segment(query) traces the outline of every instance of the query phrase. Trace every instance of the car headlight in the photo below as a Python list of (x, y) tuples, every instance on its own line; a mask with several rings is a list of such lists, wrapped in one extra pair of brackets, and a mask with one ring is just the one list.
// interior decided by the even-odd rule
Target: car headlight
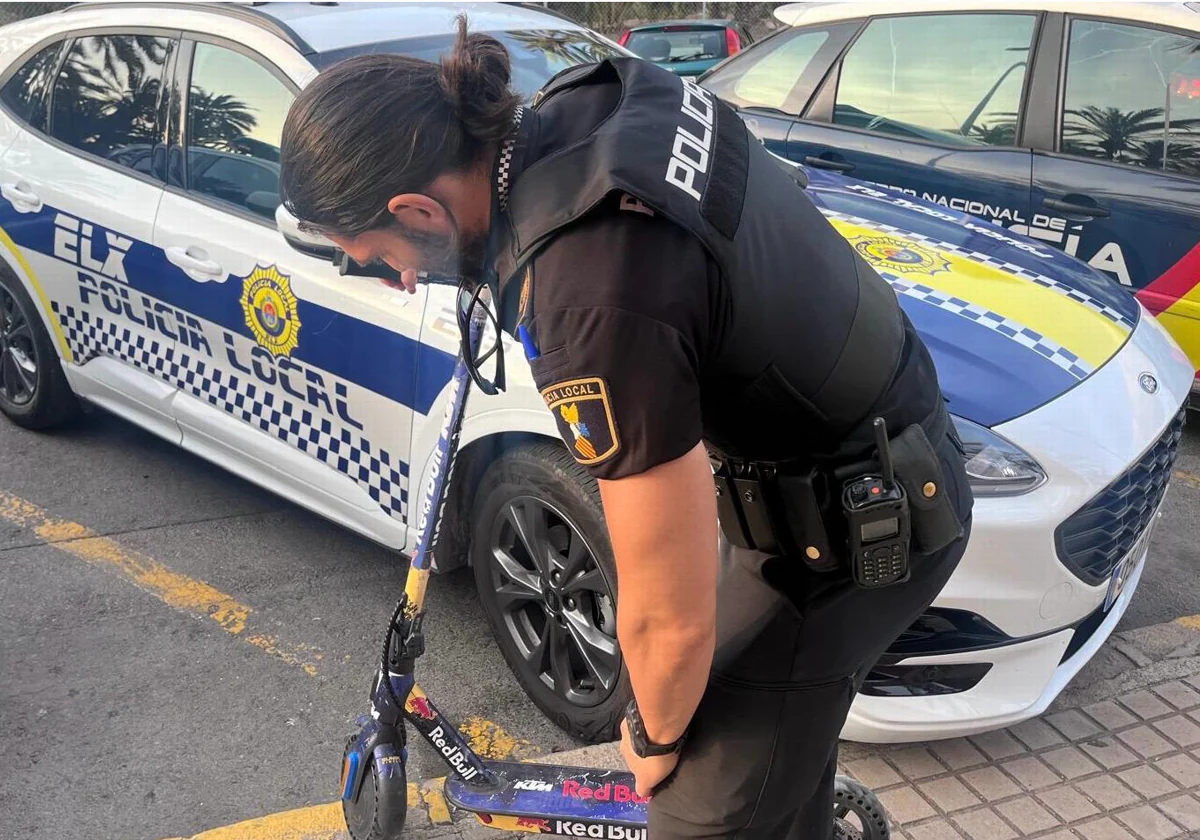
[(1046, 473), (1033, 457), (1017, 446), (986, 427), (954, 415), (953, 421), (963, 443), (966, 454), (966, 469), (973, 492), (978, 496), (1013, 496), (1027, 493), (1042, 485), (1047, 479)]

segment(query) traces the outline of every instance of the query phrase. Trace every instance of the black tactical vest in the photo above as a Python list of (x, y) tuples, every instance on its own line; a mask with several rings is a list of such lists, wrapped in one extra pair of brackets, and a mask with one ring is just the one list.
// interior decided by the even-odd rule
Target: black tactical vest
[[(891, 428), (924, 420), (941, 400), (926, 352), (915, 359), (910, 347), (914, 334), (890, 287), (866, 264), (816, 208), (803, 190), (803, 175), (772, 155), (751, 135), (735, 112), (707, 91), (645, 61), (622, 58), (565, 70), (540, 92), (534, 106), (537, 113), (560, 91), (592, 85), (620, 85), (617, 107), (582, 140), (529, 163), (510, 188), (496, 265), (502, 291), (556, 233), (585, 216), (615, 191), (628, 193), (693, 234), (711, 254), (729, 287), (733, 318), (722, 347), (711, 353), (701, 383), (706, 442), (732, 456), (773, 460), (810, 455), (839, 457), (860, 452), (871, 441), (862, 424), (883, 410)], [(923, 375), (904, 377), (902, 369), (911, 361), (928, 363)]]

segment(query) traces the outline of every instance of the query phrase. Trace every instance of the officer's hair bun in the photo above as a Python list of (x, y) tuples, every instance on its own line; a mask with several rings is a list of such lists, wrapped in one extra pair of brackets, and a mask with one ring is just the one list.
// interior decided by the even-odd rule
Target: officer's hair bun
[(479, 143), (493, 143), (504, 139), (512, 129), (514, 114), (520, 99), (510, 88), (511, 66), (509, 54), (502, 44), (494, 38), (480, 33), (469, 33), (466, 15), (457, 16), (458, 33), (454, 50), (441, 60), (438, 78), (441, 89), (467, 133)]

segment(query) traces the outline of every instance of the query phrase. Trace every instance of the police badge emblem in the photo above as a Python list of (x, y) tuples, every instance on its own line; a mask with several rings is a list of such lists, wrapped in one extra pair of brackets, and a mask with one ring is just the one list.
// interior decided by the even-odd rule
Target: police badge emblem
[(247, 325), (260, 345), (276, 356), (289, 356), (298, 344), (298, 335), (301, 325), (297, 312), (298, 302), (290, 287), (290, 278), (273, 266), (260, 267), (243, 280), (241, 303)]
[(606, 383), (598, 376), (561, 382), (541, 391), (545, 403), (554, 415), (561, 435), (576, 460), (583, 465), (597, 464), (613, 456), (621, 448)]

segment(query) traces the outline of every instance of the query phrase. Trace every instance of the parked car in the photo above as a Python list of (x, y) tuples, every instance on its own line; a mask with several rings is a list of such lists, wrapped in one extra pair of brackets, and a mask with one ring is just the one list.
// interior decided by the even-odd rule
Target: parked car
[(750, 45), (754, 40), (746, 26), (731, 20), (687, 20), (660, 22), (634, 27), (625, 31), (617, 42), (642, 58), (681, 76), (696, 76)]
[[(44, 428), (71, 415), (78, 401), (102, 407), (394, 550), (410, 548), (418, 538), (409, 502), (429, 472), (458, 342), (452, 290), (424, 287), (411, 297), (371, 278), (344, 278), (329, 260), (291, 248), (265, 204), (255, 167), (242, 166), (210, 187), (210, 170), (231, 155), (274, 164), (283, 119), (297, 91), (321, 68), (346, 55), (381, 49), (433, 57), (453, 43), (455, 7), (443, 5), (120, 5), (77, 6), (5, 28), (0, 47), (0, 409), (19, 424)], [(968, 466), (978, 498), (972, 545), (944, 594), (870, 675), (845, 731), (847, 738), (882, 741), (948, 736), (1005, 725), (1041, 712), (1112, 631), (1134, 593), (1155, 513), (1170, 476), (1192, 369), (1162, 328), (1130, 296), (1079, 261), (1040, 243), (945, 208), (813, 170), (808, 190), (836, 228), (893, 286), (930, 347), (970, 457)], [(583, 739), (612, 738), (629, 694), (616, 639), (615, 573), (595, 482), (568, 456), (517, 346), (508, 341), (508, 390), (470, 401), (437, 569), (472, 563), (484, 614), (521, 685), (552, 720)], [(518, 84), (527, 95), (562, 65), (625, 51), (584, 29), (526, 7), (470, 6), (474, 27), (496, 34), (514, 50)], [(574, 601), (562, 624), (548, 620), (543, 605), (551, 562), (564, 572), (559, 588)]]
[(805, 166), (829, 169), (977, 216), (1073, 254), (1134, 292), (1187, 351), (1196, 369), (1200, 363), (1200, 3), (1122, 3), (1082, 4), (1060, 0), (975, 0), (965, 4), (931, 0), (797, 4), (777, 7), (775, 15), (789, 26), (715, 69), (700, 82), (736, 108), (771, 150)]

